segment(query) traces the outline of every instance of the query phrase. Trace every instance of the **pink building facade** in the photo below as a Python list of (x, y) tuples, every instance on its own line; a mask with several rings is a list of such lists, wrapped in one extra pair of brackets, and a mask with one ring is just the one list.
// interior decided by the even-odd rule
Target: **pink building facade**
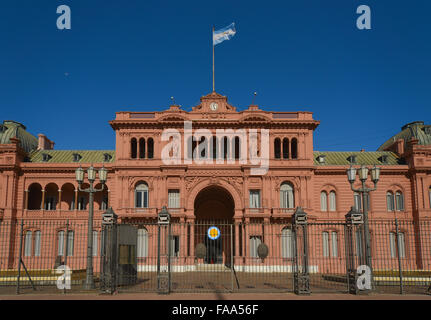
[[(195, 258), (195, 246), (203, 242), (204, 232), (186, 225), (210, 220), (219, 225), (223, 234), (230, 233), (233, 237), (232, 244), (223, 244), (223, 261), (228, 263), (233, 255), (236, 265), (247, 265), (250, 258), (254, 258), (257, 244), (263, 242), (273, 242), (269, 256), (289, 256), (278, 239), (297, 207), (302, 207), (307, 214), (310, 222), (344, 222), (346, 214), (352, 206), (361, 207), (360, 198), (352, 191), (345, 172), (351, 166), (381, 167), (381, 175), (376, 190), (369, 195), (368, 203), (370, 220), (431, 221), (431, 126), (420, 122), (408, 124), (380, 147), (378, 151), (326, 152), (313, 150), (314, 131), (320, 123), (314, 119), (312, 112), (270, 112), (253, 105), (241, 112), (229, 104), (226, 97), (214, 92), (201, 97), (201, 103), (188, 112), (175, 105), (162, 112), (117, 112), (114, 119), (109, 123), (115, 132), (115, 150), (55, 150), (53, 142), (40, 133), (37, 138), (28, 133), (22, 124), (12, 121), (4, 121), (0, 149), (0, 220), (4, 222), (24, 219), (38, 221), (55, 221), (60, 224), (56, 232), (64, 231), (66, 220), (73, 223), (86, 222), (88, 217), (88, 195), (79, 191), (74, 172), (79, 167), (86, 169), (92, 164), (96, 168), (108, 168), (107, 189), (95, 195), (95, 233), (100, 232), (101, 214), (111, 206), (122, 222), (150, 223), (156, 221), (157, 214), (163, 205), (167, 207), (172, 216), (176, 255), (183, 258), (181, 265), (192, 265)], [(44, 248), (44, 229), (28, 228), (24, 232), (31, 231), (32, 247), (28, 248), (30, 257)], [(7, 247), (11, 257), (15, 256), (17, 248), (16, 234), (11, 227), (10, 234), (2, 236), (2, 248)], [(52, 236), (46, 250), (53, 250), (51, 256), (58, 256), (59, 236)], [(138, 256), (152, 256), (152, 245), (145, 249), (138, 249)], [(328, 228), (321, 241), (329, 241), (336, 228)], [(1, 267), (10, 269), (17, 263), (10, 258)], [(325, 251), (320, 240), (313, 250)], [(232, 225), (233, 231), (226, 231), (223, 223)], [(404, 232), (416, 233), (413, 228)], [(368, 179), (367, 186), (372, 187), (372, 182)], [(339, 253), (343, 250), (340, 239)], [(152, 233), (148, 226), (145, 232)]]

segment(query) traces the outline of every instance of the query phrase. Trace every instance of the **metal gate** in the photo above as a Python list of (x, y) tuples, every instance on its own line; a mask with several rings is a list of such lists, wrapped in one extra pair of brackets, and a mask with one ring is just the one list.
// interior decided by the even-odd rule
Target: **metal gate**
[[(424, 249), (430, 236), (420, 238), (411, 232), (411, 239), (405, 240), (409, 228), (430, 230), (429, 225), (417, 226), (407, 223), (400, 229), (397, 222), (371, 222), (373, 250), (371, 263), (366, 263), (365, 230), (362, 214), (352, 209), (343, 221), (333, 221), (321, 222), (309, 221), (306, 213), (298, 206), (293, 216), (275, 221), (265, 222), (259, 219), (241, 222), (215, 220), (183, 222), (171, 219), (166, 210), (160, 211), (167, 216), (154, 220), (121, 222), (136, 230), (137, 235), (134, 255), (136, 264), (134, 269), (133, 282), (116, 283), (118, 291), (150, 291), (162, 293), (179, 292), (292, 292), (306, 294), (321, 292), (355, 294), (391, 288), (400, 288), (402, 293), (407, 287), (424, 292), (431, 281), (430, 256)], [(415, 241), (415, 250), (402, 248), (408, 240), (411, 245)], [(407, 260), (407, 249), (416, 254)], [(127, 276), (127, 269), (123, 269), (123, 277)], [(386, 245), (390, 239), (392, 246)]]

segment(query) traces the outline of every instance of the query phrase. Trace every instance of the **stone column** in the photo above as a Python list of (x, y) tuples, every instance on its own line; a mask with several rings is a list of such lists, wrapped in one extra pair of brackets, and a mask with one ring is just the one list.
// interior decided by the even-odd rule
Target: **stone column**
[(75, 197), (74, 210), (77, 211), (78, 209), (78, 196), (79, 190), (77, 189), (75, 189)]
[(41, 208), (39, 209), (44, 210), (45, 200), (45, 191), (46, 190), (42, 189), (42, 195)]
[(190, 259), (192, 265), (194, 263), (195, 251), (195, 219), (191, 219), (189, 220), (190, 224)]
[(241, 220), (239, 219), (235, 219), (235, 250), (234, 263), (236, 264), (240, 263), (241, 252), (240, 249), (240, 240), (239, 236), (240, 224)]
[(24, 210), (28, 210), (28, 196), (29, 190), (25, 190), (24, 199)]
[(187, 230), (184, 218), (180, 218), (179, 232), (180, 232), (179, 236), (180, 236), (180, 261), (181, 265), (184, 262), (186, 265), (187, 255)]
[(60, 188), (58, 191), (59, 195), (58, 196), (58, 208), (56, 208), (57, 210), (61, 212), (62, 208), (61, 207), (62, 195), (62, 191)]

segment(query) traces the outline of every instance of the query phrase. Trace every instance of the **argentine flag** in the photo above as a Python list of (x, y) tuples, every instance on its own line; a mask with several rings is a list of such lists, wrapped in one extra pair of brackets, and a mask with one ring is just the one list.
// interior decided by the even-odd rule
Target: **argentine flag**
[(219, 30), (215, 31), (213, 31), (213, 46), (222, 42), (225, 40), (229, 40), (236, 34), (235, 25), (234, 23), (233, 23), (228, 26)]

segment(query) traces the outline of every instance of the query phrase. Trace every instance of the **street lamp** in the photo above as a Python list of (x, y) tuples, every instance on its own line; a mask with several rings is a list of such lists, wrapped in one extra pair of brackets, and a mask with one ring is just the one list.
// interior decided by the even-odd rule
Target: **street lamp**
[(76, 180), (78, 183), (78, 187), (79, 191), (89, 193), (89, 208), (88, 225), (87, 248), (87, 258), (86, 279), (84, 285), (84, 289), (89, 290), (95, 288), (94, 282), (93, 269), (93, 259), (92, 255), (93, 249), (93, 238), (92, 234), (93, 230), (94, 197), (94, 193), (99, 192), (104, 190), (105, 185), (107, 178), (107, 169), (103, 167), (98, 171), (99, 175), (99, 179), (102, 186), (100, 189), (94, 188), (93, 185), (96, 179), (97, 170), (91, 165), (87, 170), (87, 176), (90, 183), (90, 187), (82, 190), (81, 186), (84, 180), (84, 176), (85, 174), (84, 170), (80, 167), (76, 169)]
[[(380, 168), (375, 166), (371, 169), (367, 168), (367, 167), (363, 165), (357, 170), (351, 166), (347, 171), (347, 178), (350, 183), (352, 191), (360, 193), (362, 196), (362, 208), (363, 212), (364, 232), (366, 255), (366, 265), (372, 270), (371, 254), (370, 237), (369, 231), (368, 216), (367, 197), (369, 193), (377, 189), (377, 184), (379, 180), (380, 176)], [(374, 188), (367, 188), (365, 184), (368, 177), (369, 171), (371, 171), (371, 179), (374, 184)], [(361, 188), (356, 189), (352, 186), (356, 180), (356, 172), (358, 171), (358, 175), (362, 185)]]

